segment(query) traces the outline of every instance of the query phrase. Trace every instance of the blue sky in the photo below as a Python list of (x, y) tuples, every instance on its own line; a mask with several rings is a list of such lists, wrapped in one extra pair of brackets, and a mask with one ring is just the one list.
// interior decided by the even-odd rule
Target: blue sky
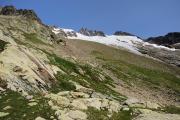
[(129, 32), (144, 38), (152, 36), (156, 36), (165, 34), (169, 32), (180, 31), (180, 0), (0, 0), (0, 6), (9, 5), (13, 5), (17, 7), (17, 8), (21, 8), (34, 9), (43, 22), (50, 25), (54, 25), (66, 28), (71, 28), (78, 31), (81, 27), (86, 27), (92, 29), (101, 30), (108, 34), (111, 34), (118, 30)]

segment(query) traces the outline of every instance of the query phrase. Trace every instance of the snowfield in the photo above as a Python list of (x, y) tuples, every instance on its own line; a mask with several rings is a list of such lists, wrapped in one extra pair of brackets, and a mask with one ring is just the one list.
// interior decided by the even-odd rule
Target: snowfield
[(100, 36), (87, 36), (79, 33), (71, 29), (58, 28), (54, 28), (52, 31), (56, 34), (58, 34), (60, 30), (62, 30), (66, 33), (71, 32), (75, 32), (77, 36), (78, 37), (72, 36), (74, 37), (70, 36), (66, 37), (69, 39), (80, 40), (90, 41), (99, 43), (107, 45), (116, 47), (123, 48), (127, 50), (136, 54), (141, 54), (138, 49), (137, 46), (137, 45), (148, 46), (154, 47), (159, 49), (163, 49), (172, 51), (176, 51), (175, 50), (174, 48), (169, 48), (164, 46), (160, 46), (155, 44), (150, 44), (152, 43), (145, 42), (141, 39), (135, 36), (125, 36), (109, 35), (104, 36), (106, 37)]

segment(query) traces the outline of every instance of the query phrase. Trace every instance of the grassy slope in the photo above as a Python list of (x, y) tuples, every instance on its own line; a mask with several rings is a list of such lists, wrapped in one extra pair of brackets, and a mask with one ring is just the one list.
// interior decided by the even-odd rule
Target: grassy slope
[[(83, 67), (80, 65), (65, 61), (65, 60), (58, 58), (61, 56), (75, 56), (77, 59), (86, 63), (86, 61), (98, 64), (98, 67), (104, 69), (110, 70), (117, 78), (124, 81), (129, 85), (134, 84), (140, 87), (141, 87), (158, 90), (164, 90), (164, 87), (167, 91), (168, 90), (172, 92), (169, 94), (174, 94), (177, 96), (180, 92), (180, 79), (179, 77), (180, 73), (180, 69), (176, 67), (165, 64), (165, 63), (142, 56), (137, 55), (124, 50), (118, 49), (97, 43), (79, 40), (67, 40), (67, 46), (55, 45), (53, 49), (52, 47), (50, 53), (55, 53), (55, 61), (50, 60), (55, 63), (56, 60), (56, 66), (58, 62), (62, 70), (66, 70), (64, 71), (69, 73), (74, 72), (78, 74), (79, 74), (75, 67), (80, 67), (80, 68), (85, 70), (88, 74), (92, 74), (89, 76), (95, 76), (96, 72), (88, 73), (88, 69), (84, 69), (88, 67)], [(72, 79), (77, 81), (78, 80), (82, 84), (85, 83), (81, 81), (82, 77), (82, 75), (79, 76), (75, 78), (73, 78), (69, 75), (67, 79), (71, 78)], [(48, 51), (47, 47), (41, 46), (37, 46), (47, 51)], [(95, 84), (97, 86), (95, 82), (91, 85)]]
[[(110, 70), (119, 80), (123, 80), (126, 83), (132, 87), (134, 87), (130, 85), (133, 84), (137, 87), (142, 88), (148, 88), (145, 90), (153, 90), (154, 94), (158, 94), (154, 91), (158, 91), (168, 93), (166, 94), (159, 93), (163, 96), (169, 95), (169, 99), (175, 99), (170, 95), (174, 96), (179, 99), (178, 95), (180, 92), (180, 80), (179, 76), (180, 74), (180, 70), (178, 67), (172, 66), (156, 60), (142, 56), (136, 55), (127, 51), (110, 47), (97, 43), (79, 40), (68, 40), (67, 43), (66, 49), (61, 53), (68, 55), (66, 54), (74, 55), (79, 59), (86, 62), (87, 61), (91, 63), (95, 63), (98, 64), (98, 67), (103, 69)], [(63, 48), (57, 48), (60, 49), (65, 49)], [(67, 53), (67, 49), (69, 49), (69, 50)], [(60, 56), (58, 53), (56, 54)]]

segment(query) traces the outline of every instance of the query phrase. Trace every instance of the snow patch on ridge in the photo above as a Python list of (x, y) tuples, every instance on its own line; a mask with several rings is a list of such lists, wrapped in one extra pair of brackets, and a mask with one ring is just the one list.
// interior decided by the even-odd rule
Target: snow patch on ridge
[(145, 43), (144, 41), (143, 46), (151, 46), (159, 49), (163, 49), (171, 51), (175, 51), (177, 49), (173, 48), (169, 48), (161, 45), (153, 44), (146, 42)]
[(135, 45), (134, 43), (143, 41), (134, 36), (120, 36), (110, 35), (106, 35), (106, 37), (98, 36), (86, 36), (79, 33), (77, 33), (77, 37), (67, 37), (70, 39), (77, 39), (90, 41), (99, 43), (112, 46), (125, 48), (126, 49), (134, 53), (139, 54), (140, 54), (140, 53), (136, 47), (133, 45)]
[(90, 41), (99, 43), (107, 45), (116, 47), (123, 48), (127, 50), (136, 54), (140, 54), (141, 56), (141, 54), (138, 49), (137, 47), (138, 45), (147, 46), (151, 46), (158, 49), (163, 49), (172, 51), (176, 51), (175, 50), (174, 48), (169, 48), (164, 46), (160, 46), (155, 44), (150, 44), (152, 43), (145, 42), (139, 38), (135, 36), (128, 36), (120, 35), (122, 36), (112, 35), (106, 35), (105, 37), (101, 36), (87, 36), (79, 33), (71, 29), (58, 28), (54, 28), (52, 31), (56, 34), (60, 33), (57, 31), (62, 30), (67, 34), (69, 32), (75, 32), (77, 36), (70, 36), (66, 37), (69, 39), (80, 40)]

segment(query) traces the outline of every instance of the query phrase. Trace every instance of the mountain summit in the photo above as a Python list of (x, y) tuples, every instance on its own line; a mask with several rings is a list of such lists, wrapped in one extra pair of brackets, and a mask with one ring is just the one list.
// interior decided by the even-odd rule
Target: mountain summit
[(4, 6), (6, 7), (2, 7), (0, 11), (0, 14), (3, 15), (16, 16), (20, 16), (20, 15), (29, 19), (36, 20), (40, 22), (42, 21), (40, 19), (33, 10), (21, 9), (17, 9), (13, 6)]

